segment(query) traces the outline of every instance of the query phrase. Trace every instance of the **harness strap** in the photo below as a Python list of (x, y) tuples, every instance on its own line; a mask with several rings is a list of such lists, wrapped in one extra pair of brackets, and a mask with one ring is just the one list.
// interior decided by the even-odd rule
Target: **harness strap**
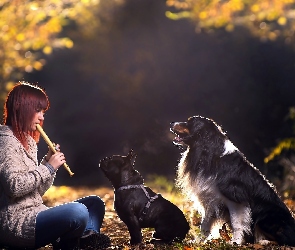
[(126, 185), (128, 186), (123, 186), (117, 189), (117, 191), (129, 189), (138, 188), (144, 187), (144, 185)]
[(141, 222), (143, 219), (143, 215), (144, 217), (147, 213), (148, 208), (150, 207), (151, 203), (159, 197), (159, 196), (157, 193), (155, 196), (151, 197), (150, 196), (147, 191), (144, 185), (126, 185), (128, 186), (123, 186), (117, 189), (117, 191), (126, 190), (128, 189), (141, 188), (145, 194), (148, 199), (148, 201), (145, 206), (142, 212), (142, 214), (139, 219)]

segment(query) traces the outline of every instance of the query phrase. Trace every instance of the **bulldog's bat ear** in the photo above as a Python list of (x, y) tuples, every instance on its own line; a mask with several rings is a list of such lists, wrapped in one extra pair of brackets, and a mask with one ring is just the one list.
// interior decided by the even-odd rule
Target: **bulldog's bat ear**
[(134, 152), (133, 149), (131, 149), (128, 154), (127, 157), (130, 161), (131, 160), (137, 156)]
[(127, 157), (131, 159), (133, 156), (133, 149), (130, 149), (129, 153), (128, 153)]

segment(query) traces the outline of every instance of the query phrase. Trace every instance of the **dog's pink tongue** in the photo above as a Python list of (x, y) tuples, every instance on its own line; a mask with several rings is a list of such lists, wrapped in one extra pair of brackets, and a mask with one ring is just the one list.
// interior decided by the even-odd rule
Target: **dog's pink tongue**
[(178, 136), (174, 138), (174, 142), (181, 142), (183, 140)]

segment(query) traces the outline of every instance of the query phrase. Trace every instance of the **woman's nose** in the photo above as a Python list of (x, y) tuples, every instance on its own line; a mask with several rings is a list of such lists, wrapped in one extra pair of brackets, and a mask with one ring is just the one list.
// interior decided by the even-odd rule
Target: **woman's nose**
[(44, 120), (44, 113), (43, 112), (39, 112), (39, 120)]

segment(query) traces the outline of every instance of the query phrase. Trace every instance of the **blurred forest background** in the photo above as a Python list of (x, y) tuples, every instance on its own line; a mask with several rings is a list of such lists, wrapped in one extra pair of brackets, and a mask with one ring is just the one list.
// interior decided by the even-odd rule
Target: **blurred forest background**
[[(0, 91), (1, 111), (7, 93), (17, 81), (29, 81), (45, 89), (51, 101), (51, 106), (45, 117), (44, 129), (52, 141), (60, 144), (68, 163), (75, 175), (71, 178), (65, 170), (60, 168), (55, 184), (73, 186), (81, 185), (94, 186), (110, 185), (98, 167), (99, 159), (116, 154), (126, 154), (131, 148), (138, 154), (135, 166), (144, 176), (162, 175), (173, 181), (180, 152), (172, 143), (173, 135), (169, 130), (170, 122), (186, 120), (189, 116), (200, 115), (212, 118), (227, 131), (229, 137), (253, 164), (258, 168), (287, 196), (293, 195), (295, 172), (295, 123), (295, 0), (110, 0), (0, 0)], [(40, 159), (48, 149), (42, 138), (39, 145)]]

